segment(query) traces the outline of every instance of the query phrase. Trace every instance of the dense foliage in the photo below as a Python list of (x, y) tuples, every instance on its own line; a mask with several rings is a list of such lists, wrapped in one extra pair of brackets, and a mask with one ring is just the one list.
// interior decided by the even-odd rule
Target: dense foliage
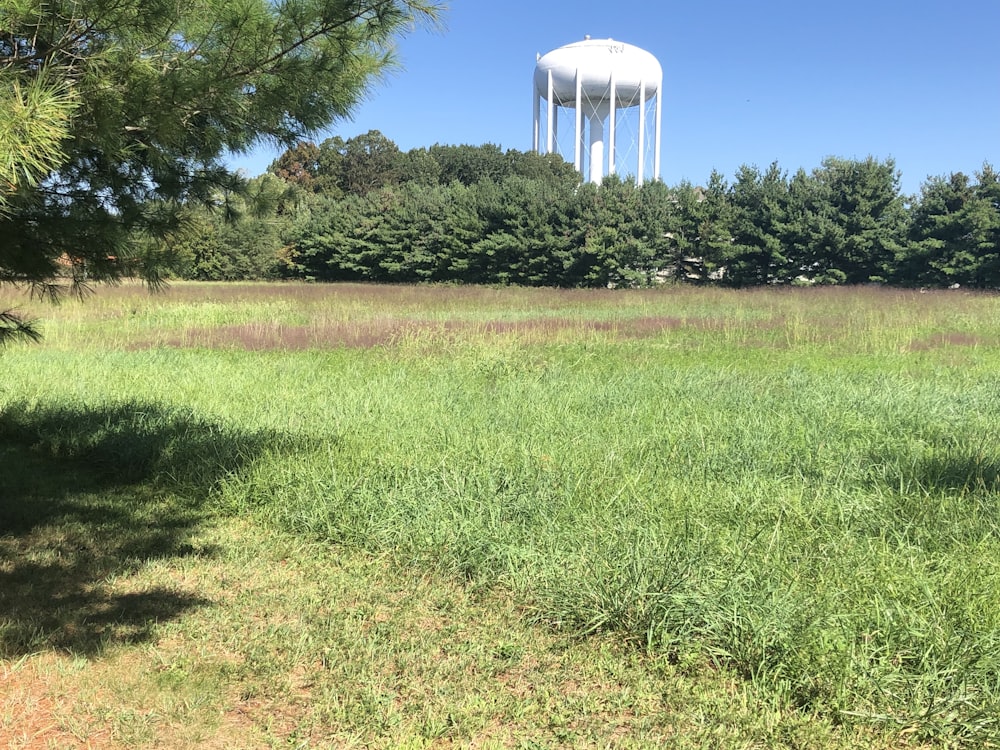
[[(641, 286), (672, 280), (733, 286), (885, 283), (906, 286), (1000, 288), (1000, 175), (987, 163), (974, 178), (961, 174), (927, 180), (918, 196), (904, 196), (893, 160), (827, 158), (817, 169), (789, 174), (773, 163), (765, 170), (743, 165), (731, 180), (714, 172), (703, 188), (686, 183), (670, 187), (656, 180), (637, 187), (630, 178), (609, 177), (599, 186), (581, 183), (579, 175), (560, 158), (485, 146), (435, 146), (404, 152), (377, 130), (346, 140), (336, 137), (319, 144), (302, 143), (282, 154), (269, 169), (287, 188), (268, 216), (248, 219), (259, 228), (246, 250), (258, 258), (271, 254), (265, 270), (244, 278), (264, 278), (278, 274), (323, 281), (450, 282), (568, 287)], [(217, 252), (238, 252), (231, 229), (218, 220), (214, 234)], [(226, 279), (227, 273), (206, 276), (204, 268), (193, 277)]]

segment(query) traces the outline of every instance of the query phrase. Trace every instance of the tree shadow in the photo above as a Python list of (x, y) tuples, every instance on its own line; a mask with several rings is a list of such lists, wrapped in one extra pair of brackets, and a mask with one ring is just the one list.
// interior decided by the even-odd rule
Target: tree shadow
[(0, 658), (12, 658), (53, 648), (91, 657), (113, 646), (150, 640), (155, 625), (211, 602), (199, 595), (170, 585), (139, 587), (121, 584), (151, 561), (217, 554), (212, 547), (198, 541), (197, 534), (212, 514), (208, 502), (213, 487), (267, 450), (290, 443), (287, 436), (263, 433), (249, 434), (157, 406), (135, 402), (97, 408), (12, 404), (0, 414)]
[(977, 493), (996, 493), (1000, 488), (1000, 456), (977, 453), (953, 453), (938, 454), (922, 462), (914, 473), (914, 478), (921, 486), (932, 489)]
[(891, 467), (886, 474), (886, 481), (893, 487), (925, 494), (954, 493), (966, 495), (995, 495), (1000, 489), (1000, 455), (992, 451), (984, 451), (972, 447), (968, 448), (946, 446), (927, 451), (923, 455), (902, 457), (874, 456), (871, 464)]
[(875, 511), (857, 517), (856, 522), (864, 532), (880, 539), (894, 539), (908, 547), (918, 546), (928, 553), (944, 553), (952, 550), (973, 548), (985, 538), (1000, 538), (1000, 453), (978, 447), (946, 443), (922, 451), (901, 453), (882, 452), (871, 455), (869, 481), (880, 490), (875, 497), (881, 499)]

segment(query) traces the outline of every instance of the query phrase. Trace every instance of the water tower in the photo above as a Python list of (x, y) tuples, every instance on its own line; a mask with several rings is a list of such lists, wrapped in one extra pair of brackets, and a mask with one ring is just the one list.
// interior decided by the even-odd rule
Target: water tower
[(545, 154), (556, 152), (560, 108), (575, 110), (575, 140), (574, 165), (591, 182), (600, 183), (603, 175), (617, 172), (616, 151), (619, 111), (639, 107), (637, 133), (628, 134), (637, 138), (635, 177), (640, 185), (644, 179), (647, 144), (647, 104), (655, 98), (655, 112), (653, 146), (653, 179), (660, 177), (661, 104), (662, 68), (652, 54), (635, 46), (610, 39), (592, 39), (588, 36), (582, 41), (565, 45), (538, 57), (534, 74), (534, 121), (533, 150), (540, 153), (541, 119), (541, 99), (547, 102)]

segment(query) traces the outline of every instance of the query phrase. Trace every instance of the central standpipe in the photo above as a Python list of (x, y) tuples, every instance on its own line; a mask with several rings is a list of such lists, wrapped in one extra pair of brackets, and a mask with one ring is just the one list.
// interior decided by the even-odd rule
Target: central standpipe
[[(599, 185), (603, 176), (605, 139), (604, 124), (610, 115), (611, 109), (609, 103), (590, 107), (588, 118), (589, 142), (589, 181)], [(608, 174), (614, 173), (614, 141), (612, 137), (609, 141), (609, 152), (610, 156)]]

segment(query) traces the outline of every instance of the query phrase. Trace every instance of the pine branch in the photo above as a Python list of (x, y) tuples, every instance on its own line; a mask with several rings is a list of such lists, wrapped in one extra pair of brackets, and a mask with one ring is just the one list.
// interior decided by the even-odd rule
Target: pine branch
[(22, 318), (13, 310), (9, 309), (0, 312), (0, 347), (18, 340), (26, 339), (36, 343), (41, 340), (41, 333), (35, 326), (35, 321)]

